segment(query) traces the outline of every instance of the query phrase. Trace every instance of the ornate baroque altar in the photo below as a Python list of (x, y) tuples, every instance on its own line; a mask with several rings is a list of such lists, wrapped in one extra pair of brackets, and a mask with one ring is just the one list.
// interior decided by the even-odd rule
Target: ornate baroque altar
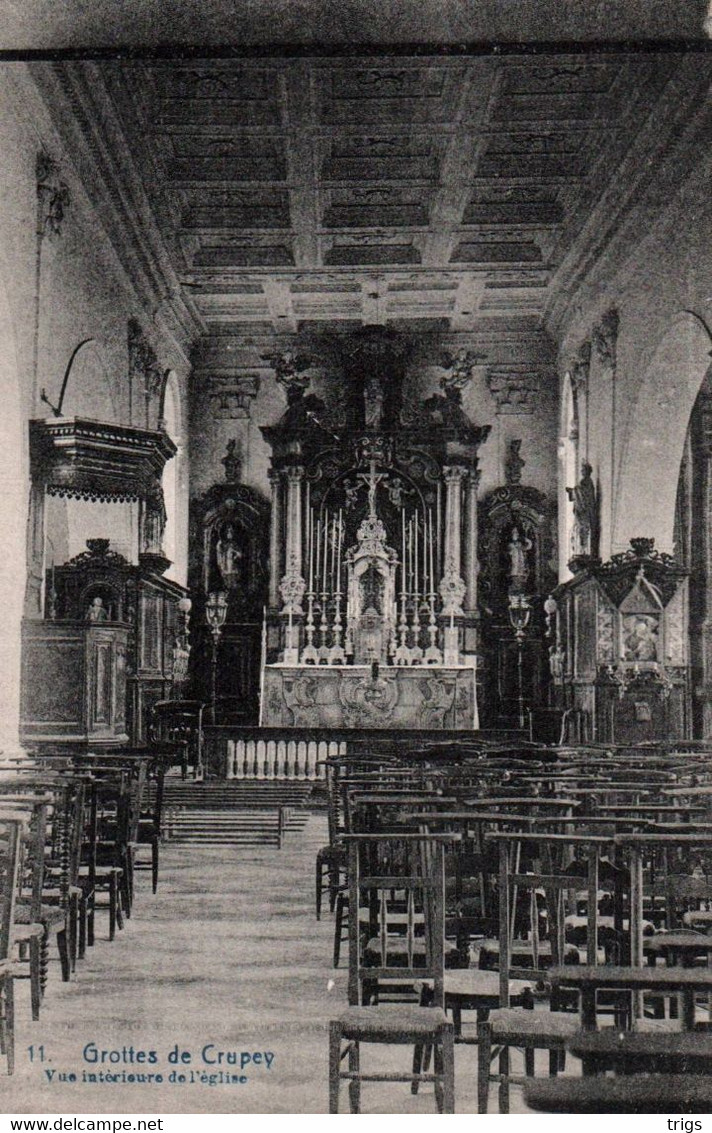
[(287, 394), (287, 410), (277, 424), (261, 429), (272, 451), (272, 503), (270, 545), (270, 603), (266, 615), (260, 722), (263, 726), (445, 728), (477, 728), (476, 674), (477, 638), (477, 451), (490, 429), (475, 426), (463, 412), (458, 384), (443, 378), (443, 391), (414, 406), (403, 407), (401, 392), (406, 361), (404, 343), (384, 332), (369, 329), (351, 339), (344, 357), (346, 400), (334, 409), (307, 390), (308, 383), (292, 356), (282, 356), (274, 369)]

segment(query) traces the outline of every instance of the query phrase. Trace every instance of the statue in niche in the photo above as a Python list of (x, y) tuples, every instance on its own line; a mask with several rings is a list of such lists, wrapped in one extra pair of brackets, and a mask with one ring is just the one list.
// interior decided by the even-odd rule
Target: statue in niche
[(232, 589), (238, 584), (241, 572), (241, 562), (243, 558), (243, 552), (236, 542), (233, 524), (227, 523), (224, 528), (216, 545), (216, 557), (219, 570), (223, 580), (228, 589)]
[(226, 483), (239, 483), (241, 479), (242, 463), (241, 455), (239, 449), (237, 439), (231, 439), (227, 442), (225, 458), (224, 456), (221, 461), (225, 470), (225, 479)]
[(377, 431), (382, 427), (384, 392), (380, 378), (373, 373), (366, 380), (364, 388), (364, 422), (366, 429)]
[(162, 554), (163, 539), (167, 520), (167, 514), (162, 492), (160, 489), (146, 499), (145, 504), (144, 518), (142, 536), (142, 552), (152, 554)]
[(573, 505), (575, 526), (574, 535), (574, 553), (579, 554), (597, 556), (599, 539), (598, 502), (596, 489), (592, 477), (593, 470), (591, 465), (584, 461), (581, 467), (581, 478), (578, 484), (572, 488), (567, 487), (566, 492)]
[(511, 439), (508, 452), (505, 463), (505, 478), (507, 485), (520, 485), (522, 478), (522, 471), (526, 463), (522, 457), (520, 452), (522, 443), (522, 439)]
[(87, 611), (87, 621), (94, 623), (104, 622), (108, 621), (108, 610), (104, 607), (102, 598), (98, 596), (93, 598)]
[(510, 541), (507, 548), (510, 560), (510, 567), (509, 571), (510, 583), (509, 589), (511, 593), (523, 593), (526, 588), (529, 571), (526, 559), (527, 553), (533, 546), (532, 541), (525, 536), (521, 537), (518, 528), (514, 526)]

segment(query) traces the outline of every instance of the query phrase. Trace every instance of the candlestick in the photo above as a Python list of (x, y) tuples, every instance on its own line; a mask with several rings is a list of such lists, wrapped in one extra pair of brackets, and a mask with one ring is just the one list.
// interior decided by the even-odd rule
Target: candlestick
[(422, 554), (423, 588), (423, 595), (426, 596), (428, 591), (427, 580), (428, 575), (427, 566), (428, 544), (428, 532), (425, 511), (423, 514), (423, 531)]
[(336, 591), (340, 596), (341, 584), (341, 563), (343, 536), (343, 514), (342, 509), (339, 509), (337, 544), (337, 568)]
[(412, 555), (413, 545), (413, 521), (411, 516), (408, 526), (408, 590), (412, 590), (413, 574), (413, 559)]
[(323, 540), (324, 538), (322, 572), (322, 591), (327, 592), (327, 583), (328, 571), (327, 567), (328, 551), (328, 530), (329, 518), (328, 513), (325, 512), (324, 519)]

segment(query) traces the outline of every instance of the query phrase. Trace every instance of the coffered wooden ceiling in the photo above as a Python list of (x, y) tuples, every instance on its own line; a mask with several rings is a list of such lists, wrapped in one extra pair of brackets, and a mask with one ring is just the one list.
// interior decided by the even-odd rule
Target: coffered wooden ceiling
[(538, 328), (562, 278), (561, 268), (654, 111), (681, 60), (674, 54), (471, 57), (283, 58), (96, 63), (117, 107), (183, 290), (207, 334), (291, 333), (314, 324), (399, 324), (422, 330), (472, 331), (495, 327)]

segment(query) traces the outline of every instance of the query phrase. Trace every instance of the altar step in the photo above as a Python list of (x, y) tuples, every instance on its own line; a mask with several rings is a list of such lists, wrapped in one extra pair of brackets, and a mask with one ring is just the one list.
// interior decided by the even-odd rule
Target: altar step
[(164, 807), (177, 806), (214, 809), (252, 806), (257, 809), (276, 806), (302, 807), (307, 803), (313, 788), (311, 783), (285, 780), (208, 780), (199, 781), (166, 777), (164, 784)]
[(165, 785), (162, 830), (163, 838), (172, 842), (253, 846), (258, 845), (283, 846), (286, 837), (304, 828), (309, 815), (305, 805), (311, 793), (311, 785), (300, 783), (213, 781), (200, 782), (167, 779)]

